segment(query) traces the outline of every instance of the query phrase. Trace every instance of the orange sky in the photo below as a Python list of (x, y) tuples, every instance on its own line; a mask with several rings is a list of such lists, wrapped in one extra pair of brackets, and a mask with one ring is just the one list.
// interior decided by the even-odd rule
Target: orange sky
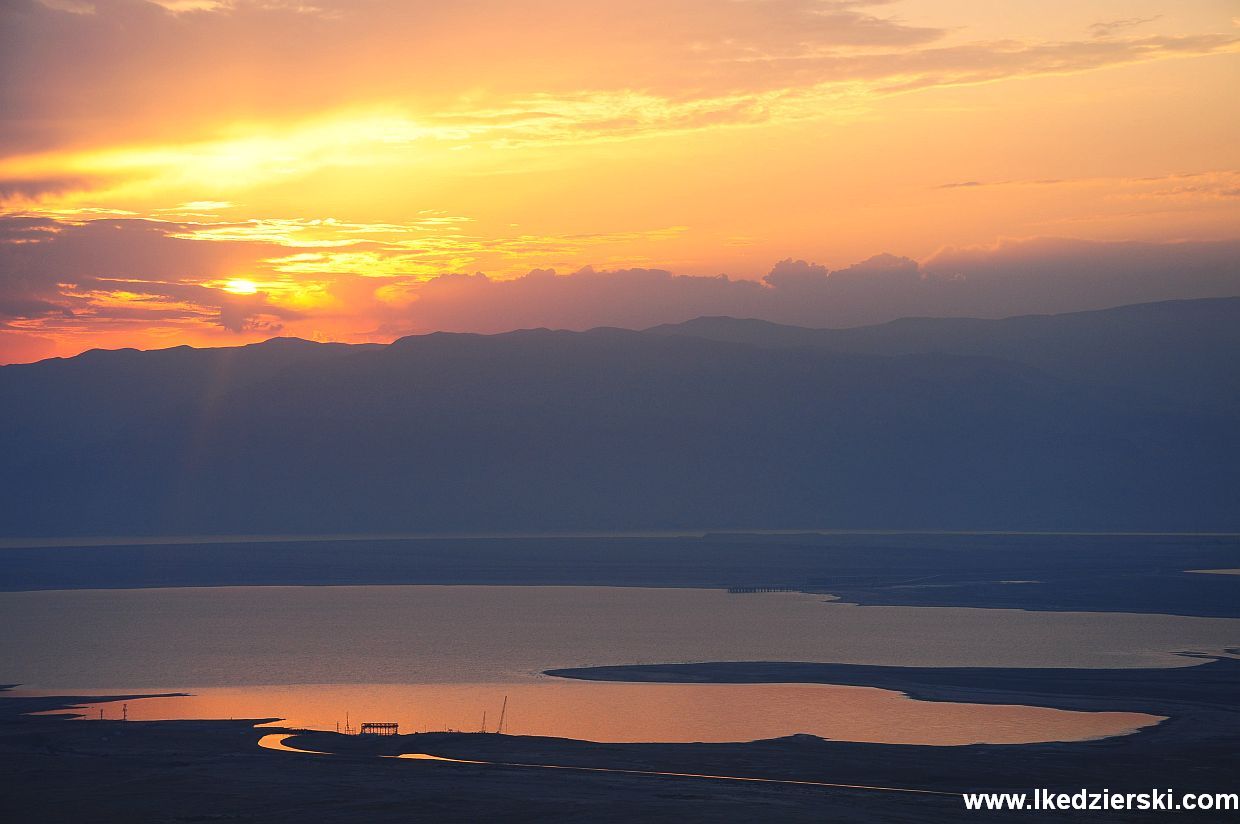
[[(908, 312), (958, 313), (1083, 308), (1111, 300), (1240, 293), (1223, 270), (1240, 232), (1240, 9), (1233, 0), (1011, 0), (1002, 4), (971, 0), (471, 0), (16, 0), (0, 8), (0, 363), (71, 354), (95, 346), (233, 345), (281, 334), (347, 341), (380, 340), (435, 328), (496, 330), (530, 324), (651, 323), (731, 310), (820, 325), (875, 321)], [(1121, 271), (1151, 243), (1168, 246), (1172, 268), (1215, 267), (1178, 293), (1172, 281), (1098, 294), (1072, 280), (1100, 255)], [(923, 299), (926, 280), (1033, 277), (1053, 278), (1062, 302)], [(842, 270), (814, 313), (771, 308), (779, 283), (762, 277), (790, 257), (821, 285)], [(882, 252), (893, 256), (862, 268), (846, 268)]]

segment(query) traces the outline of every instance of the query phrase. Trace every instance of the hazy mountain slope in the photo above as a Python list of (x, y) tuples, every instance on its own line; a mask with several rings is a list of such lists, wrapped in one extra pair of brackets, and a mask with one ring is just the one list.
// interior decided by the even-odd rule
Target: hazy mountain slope
[(1091, 383), (1002, 359), (939, 353), (900, 355), (842, 352), (819, 346), (756, 345), (687, 335), (601, 330), (579, 333), (538, 330), (491, 336), (437, 334), (403, 339), (387, 347), (328, 346), (284, 339), (232, 350), (91, 353), (74, 359), (0, 369), (0, 401), (4, 406), (1, 528), (4, 534), (275, 533), (753, 527), (1220, 529), (1240, 526), (1234, 495), (1240, 475), (1235, 421), (1225, 416), (1120, 397)]
[(909, 318), (878, 325), (845, 329), (806, 329), (747, 319), (707, 318), (647, 330), (653, 334), (685, 335), (771, 347), (813, 346), (835, 351), (889, 355), (943, 353), (997, 357), (1030, 365), (1060, 377), (1097, 386), (1130, 389), (1171, 402), (1240, 411), (1240, 301), (1240, 297), (1147, 303), (1104, 310), (1053, 315), (1029, 315), (996, 320), (961, 318)]

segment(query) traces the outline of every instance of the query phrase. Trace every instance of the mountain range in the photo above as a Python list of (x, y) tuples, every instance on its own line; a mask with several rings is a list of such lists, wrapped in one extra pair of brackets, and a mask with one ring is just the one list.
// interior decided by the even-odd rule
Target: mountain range
[(640, 331), (603, 328), (582, 332), (535, 329), (492, 335), (433, 333), (379, 345), (321, 344), (287, 337), (234, 348), (90, 351), (72, 358), (0, 367), (0, 493), (0, 535), (356, 534), (674, 529), (857, 529), (1226, 531), (1240, 528), (1240, 297), (1133, 305), (1100, 311), (991, 320), (914, 318), (852, 329), (813, 329), (716, 316)]

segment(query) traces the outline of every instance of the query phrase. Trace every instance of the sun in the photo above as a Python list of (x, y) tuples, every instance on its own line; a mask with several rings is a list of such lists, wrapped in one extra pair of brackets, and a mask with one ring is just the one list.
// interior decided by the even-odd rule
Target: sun
[(223, 289), (231, 293), (244, 295), (255, 294), (258, 290), (257, 286), (252, 280), (238, 278), (234, 278), (226, 282)]

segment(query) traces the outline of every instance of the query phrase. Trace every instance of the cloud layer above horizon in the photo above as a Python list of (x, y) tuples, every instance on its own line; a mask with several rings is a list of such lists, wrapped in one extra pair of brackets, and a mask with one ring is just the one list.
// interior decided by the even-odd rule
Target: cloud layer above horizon
[(420, 0), (13, 0), (0, 7), (0, 362), (15, 362), (102, 346), (227, 345), (282, 334), (358, 342), (435, 329), (495, 331), (528, 326), (645, 326), (707, 314), (745, 315), (817, 326), (855, 325), (917, 313), (985, 316), (1089, 308), (1143, 300), (1237, 294), (1236, 240), (1240, 235), (1239, 24), (1222, 0), (1014, 2), (991, 8), (959, 0), (529, 0), (450, 4)]
[[(280, 252), (277, 243), (243, 240), (208, 242), (192, 240), (193, 226), (134, 219), (102, 219), (73, 223), (30, 217), (0, 218), (0, 268), (25, 274), (5, 281), (0, 292), (0, 318), (26, 325), (21, 331), (0, 328), (0, 361), (17, 362), (81, 350), (57, 350), (56, 340), (89, 341), (104, 331), (103, 346), (166, 346), (192, 340), (205, 345), (227, 345), (285, 334), (320, 340), (336, 339), (318, 330), (323, 324), (341, 323), (358, 330), (349, 340), (383, 342), (408, 334), (439, 331), (492, 333), (539, 327), (583, 330), (604, 325), (638, 329), (705, 316), (748, 317), (811, 327), (843, 327), (880, 323), (908, 316), (964, 316), (994, 318), (1021, 314), (1066, 312), (1161, 300), (1240, 295), (1240, 240), (1155, 243), (1042, 238), (981, 247), (944, 249), (922, 262), (883, 253), (838, 270), (792, 258), (779, 261), (760, 279), (680, 274), (657, 268), (599, 269), (587, 267), (563, 274), (539, 268), (513, 278), (452, 272), (414, 280), (397, 275), (322, 275), (288, 293), (278, 284), (223, 279), (241, 261)], [(79, 274), (66, 283), (63, 273), (70, 267)]]

